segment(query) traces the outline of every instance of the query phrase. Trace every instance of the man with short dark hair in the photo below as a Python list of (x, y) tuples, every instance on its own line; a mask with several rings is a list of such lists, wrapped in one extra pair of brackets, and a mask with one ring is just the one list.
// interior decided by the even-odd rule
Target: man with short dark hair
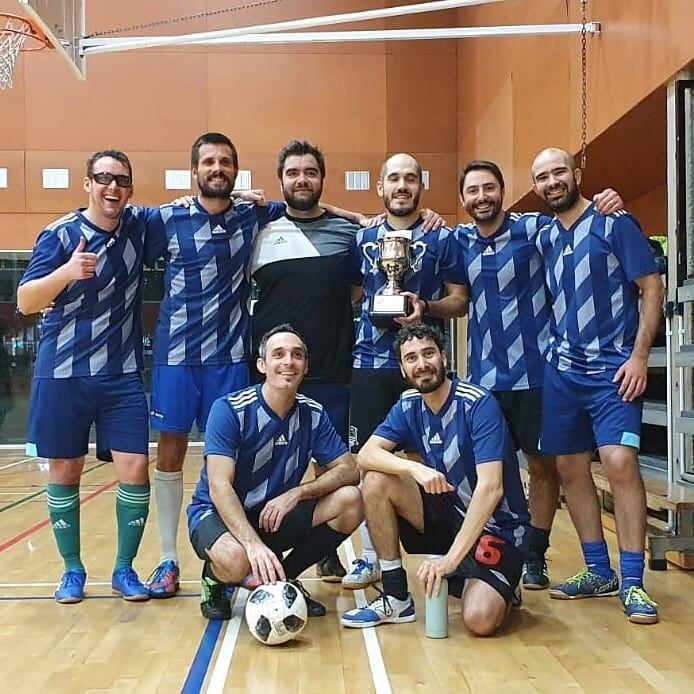
[[(283, 324), (267, 332), (261, 340), (257, 368), (265, 377), (264, 383), (218, 398), (211, 410), (206, 433), (203, 469), (187, 514), (192, 545), (203, 562), (201, 611), (208, 619), (228, 619), (231, 611), (225, 585), (253, 585), (297, 578), (301, 572), (334, 550), (360, 523), (363, 513), (356, 466), (321, 404), (297, 392), (308, 369), (308, 355), (304, 341), (291, 326)], [(301, 483), (310, 459), (316, 460), (316, 479)], [(308, 597), (309, 615), (324, 616), (326, 608)], [(293, 550), (282, 560), (282, 552)]]
[(191, 170), (200, 192), (191, 206), (165, 205), (159, 209), (160, 223), (166, 238), (164, 292), (154, 339), (154, 365), (152, 379), (151, 426), (159, 432), (158, 456), (154, 478), (161, 552), (160, 562), (149, 582), (152, 598), (169, 598), (178, 591), (179, 573), (176, 537), (183, 498), (183, 466), (190, 429), (195, 421), (200, 432), (204, 432), (210, 408), (215, 398), (249, 385), (250, 335), (250, 286), (248, 275), (252, 244), (258, 230), (284, 213), (284, 205), (276, 202), (262, 207), (230, 199), (238, 171), (238, 154), (231, 140), (221, 133), (205, 133), (196, 140), (191, 149)]
[[(443, 577), (450, 577), (450, 593), (461, 596), (463, 621), (472, 634), (487, 636), (496, 632), (504, 620), (521, 575), (528, 518), (527, 506), (511, 441), (497, 401), (486, 389), (446, 376), (447, 361), (442, 333), (434, 326), (416, 325), (403, 328), (393, 342), (403, 376), (411, 389), (405, 391), (359, 453), (359, 465), (364, 474), (362, 487), (367, 523), (381, 563), (383, 591), (370, 605), (345, 612), (340, 622), (347, 627), (366, 627), (415, 621), (415, 607), (400, 554), (400, 542), (408, 553), (444, 555), (440, 558), (424, 560), (417, 573), (427, 596), (438, 595)], [(424, 463), (398, 457), (394, 453), (398, 447), (415, 448)]]
[[(544, 262), (546, 282), (552, 303), (549, 346), (544, 378), (542, 450), (557, 455), (557, 465), (569, 510), (580, 539), (586, 567), (567, 581), (550, 589), (551, 598), (568, 599), (620, 595), (624, 610), (631, 623), (657, 623), (658, 609), (643, 588), (646, 498), (637, 457), (640, 439), (643, 393), (647, 383), (647, 358), (659, 324), (664, 291), (652, 252), (635, 219), (623, 210), (611, 215), (598, 215), (593, 204), (580, 194), (581, 172), (567, 151), (553, 148), (541, 151), (532, 163), (533, 189), (556, 215), (554, 221), (541, 230), (536, 241)], [(596, 445), (613, 493), (622, 585), (610, 565), (591, 468), (592, 455)]]
[[(456, 232), (461, 245), (470, 303), (468, 314), (468, 375), (470, 380), (491, 390), (499, 402), (508, 424), (516, 449), (522, 450), (528, 463), (531, 524), (529, 529), (528, 554), (522, 580), (524, 588), (535, 590), (548, 588), (549, 579), (545, 557), (559, 493), (559, 482), (554, 457), (542, 454), (539, 448), (542, 418), (542, 387), (549, 319), (541, 257), (535, 245), (538, 230), (551, 221), (550, 217), (536, 213), (517, 213), (503, 211), (505, 187), (502, 172), (493, 161), (475, 160), (466, 164), (459, 178), (460, 200), (474, 223), (458, 225)], [(620, 196), (608, 189), (596, 197), (597, 210), (610, 212), (621, 208)]]
[(152, 211), (127, 205), (133, 193), (132, 167), (127, 156), (119, 150), (103, 150), (89, 157), (83, 187), (88, 196), (88, 206), (51, 223), (39, 236), (17, 292), (18, 309), (26, 315), (54, 306), (45, 316), (33, 378), (28, 437), (35, 447), (35, 454), (49, 459), (49, 473), (46, 491), (51, 525), (66, 570), (54, 595), (58, 603), (77, 603), (83, 599), (86, 573), (80, 554), (80, 521), (79, 488), (92, 423), (96, 425), (98, 458), (113, 461), (118, 481), (116, 504), (118, 547), (111, 585), (113, 592), (130, 601), (148, 600), (149, 592), (132, 568), (148, 516), (149, 500), (147, 402), (141, 380), (142, 358), (141, 302), (143, 261), (151, 265), (162, 252), (161, 238), (150, 230), (149, 219)]

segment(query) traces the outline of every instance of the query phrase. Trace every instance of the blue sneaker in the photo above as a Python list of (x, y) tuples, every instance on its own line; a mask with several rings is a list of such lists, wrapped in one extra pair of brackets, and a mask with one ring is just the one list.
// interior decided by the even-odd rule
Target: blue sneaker
[(157, 599), (164, 599), (172, 597), (178, 592), (180, 572), (178, 565), (172, 560), (166, 560), (159, 565), (154, 571), (148, 580), (147, 585), (151, 597)]
[(650, 599), (645, 590), (641, 587), (633, 586), (621, 592), (620, 597), (626, 614), (630, 622), (641, 624), (652, 624), (659, 622), (659, 617), (656, 603)]
[(377, 626), (384, 623), (407, 623), (416, 621), (415, 604), (410, 592), (404, 601), (388, 595), (377, 589), (380, 596), (363, 608), (355, 608), (344, 613), (341, 618), (341, 624), (346, 627), (357, 628), (364, 628)]
[(84, 587), (86, 580), (86, 572), (82, 570), (69, 570), (64, 573), (60, 583), (54, 594), (56, 602), (64, 604), (80, 603), (84, 597)]
[(364, 559), (355, 559), (352, 563), (353, 569), (341, 579), (341, 584), (343, 588), (354, 590), (363, 589), (376, 582), (380, 579), (380, 569), (370, 562)]
[(550, 588), (549, 593), (550, 597), (556, 599), (578, 599), (582, 598), (615, 596), (619, 594), (619, 582), (614, 570), (608, 578), (593, 572), (588, 569), (584, 568), (575, 575), (567, 580), (562, 584)]
[(150, 599), (150, 594), (149, 590), (140, 580), (137, 574), (132, 567), (123, 567), (114, 571), (112, 575), (112, 593), (121, 596), (128, 601), (145, 601)]

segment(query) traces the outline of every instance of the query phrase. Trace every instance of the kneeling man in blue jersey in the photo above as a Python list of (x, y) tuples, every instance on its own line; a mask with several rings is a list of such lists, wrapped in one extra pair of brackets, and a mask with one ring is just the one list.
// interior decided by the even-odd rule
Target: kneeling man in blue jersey
[[(203, 562), (201, 609), (207, 619), (229, 619), (231, 610), (225, 585), (257, 585), (295, 579), (307, 568), (337, 548), (358, 526), (363, 517), (358, 470), (341, 437), (337, 434), (321, 404), (297, 392), (308, 369), (308, 356), (304, 341), (292, 327), (284, 323), (267, 332), (260, 341), (257, 369), (266, 377), (264, 383), (225, 396), (214, 402), (207, 425), (203, 469), (187, 514), (192, 545)], [(307, 599), (310, 616), (324, 616), (326, 607), (311, 599), (298, 582)], [(316, 461), (316, 479), (301, 483), (311, 458)]]
[[(552, 598), (569, 599), (620, 595), (627, 617), (634, 623), (655, 623), (658, 619), (657, 607), (643, 589), (646, 504), (644, 488), (637, 460), (642, 416), (641, 396), (646, 388), (648, 355), (660, 321), (663, 288), (653, 254), (635, 219), (623, 211), (602, 216), (580, 192), (581, 173), (568, 151), (547, 148), (536, 157), (532, 169), (534, 189), (557, 217), (540, 231), (536, 243), (543, 257), (545, 277), (552, 303), (549, 346), (545, 372), (541, 447), (544, 452), (558, 454), (557, 465), (570, 513), (580, 539), (586, 567), (562, 584), (549, 590)], [(620, 555), (621, 585), (610, 565), (591, 468), (592, 453), (596, 445), (614, 497), (615, 517)]]
[(57, 545), (66, 569), (54, 598), (61, 603), (77, 603), (83, 599), (86, 574), (80, 555), (80, 517), (79, 488), (92, 423), (96, 426), (97, 457), (113, 461), (119, 483), (116, 498), (118, 548), (111, 589), (128, 600), (148, 600), (150, 594), (131, 566), (142, 537), (149, 506), (147, 402), (140, 374), (142, 367), (142, 344), (141, 315), (143, 261), (152, 265), (160, 252), (157, 238), (148, 231), (148, 210), (126, 205), (133, 192), (132, 168), (128, 157), (121, 151), (105, 150), (90, 156), (83, 185), (88, 197), (88, 206), (51, 223), (39, 236), (16, 296), (19, 310), (27, 316), (53, 304), (45, 319), (33, 376), (28, 436), (36, 447), (36, 454), (50, 459), (46, 499)]
[[(427, 595), (438, 595), (442, 578), (450, 576), (451, 594), (462, 595), (462, 612), (465, 625), (474, 635), (493, 635), (502, 625), (522, 573), (529, 516), (514, 449), (497, 400), (487, 389), (446, 376), (447, 361), (442, 333), (434, 326), (417, 325), (401, 329), (394, 344), (405, 380), (413, 389), (405, 391), (359, 453), (359, 466), (365, 473), (362, 486), (367, 522), (382, 568), (383, 593), (367, 606), (346, 612), (340, 620), (345, 627), (363, 627), (415, 621), (415, 607), (401, 559), (400, 542), (408, 553), (443, 555), (423, 562), (417, 573)], [(425, 464), (393, 455), (396, 449), (415, 447)]]

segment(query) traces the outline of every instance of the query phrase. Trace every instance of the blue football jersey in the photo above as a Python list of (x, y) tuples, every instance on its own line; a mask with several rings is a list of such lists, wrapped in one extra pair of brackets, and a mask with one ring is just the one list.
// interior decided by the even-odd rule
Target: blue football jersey
[(470, 380), (495, 391), (524, 390), (541, 387), (549, 333), (549, 312), (541, 257), (536, 246), (538, 229), (551, 221), (549, 217), (536, 214), (507, 213), (501, 226), (494, 235), (486, 238), (480, 234), (475, 224), (460, 225), (456, 230), (462, 249), (470, 297), (468, 316), (468, 375)]
[(168, 205), (159, 208), (160, 224), (165, 230), (167, 242), (165, 253), (165, 294), (160, 307), (154, 342), (154, 363), (160, 365), (216, 365), (238, 363), (250, 357), (250, 289), (249, 266), (253, 241), (260, 228), (283, 215), (285, 211), (285, 203), (270, 203), (266, 208), (236, 201), (223, 214), (211, 215), (202, 208), (197, 199), (190, 208)]
[(284, 419), (279, 418), (263, 399), (261, 384), (220, 398), (213, 404), (207, 424), (204, 453), (205, 461), (188, 510), (189, 526), (193, 531), (203, 514), (213, 506), (209, 492), (206, 459), (208, 455), (221, 455), (235, 459), (233, 488), (246, 511), (260, 511), (268, 501), (299, 485), (312, 458), (320, 465), (329, 464), (348, 451), (333, 427), (322, 405), (303, 395), (297, 394), (294, 407)]
[(653, 253), (636, 220), (624, 211), (608, 215), (600, 215), (591, 204), (568, 231), (556, 219), (539, 231), (537, 245), (543, 257), (546, 281), (552, 300), (548, 359), (558, 370), (587, 374), (616, 370), (631, 355), (639, 321), (639, 289), (635, 282), (639, 277), (658, 272)]
[(517, 547), (523, 546), (529, 521), (528, 507), (520, 478), (519, 466), (501, 410), (494, 396), (486, 389), (462, 381), (453, 376), (450, 395), (441, 410), (435, 414), (430, 411), (419, 392), (413, 389), (404, 392), (383, 423), (375, 430), (374, 434), (402, 446), (414, 446), (426, 465), (444, 474), (448, 482), (454, 487), (459, 501), (458, 510), (464, 517), (477, 483), (477, 466), (494, 461), (503, 461), (503, 496), (485, 526), (486, 531), (497, 535)]
[(83, 237), (86, 241), (85, 252), (97, 254), (96, 275), (92, 278), (70, 282), (55, 299), (55, 307), (45, 316), (34, 372), (35, 378), (63, 378), (132, 373), (142, 369), (142, 341), (141, 314), (143, 263), (153, 264), (162, 251), (162, 239), (149, 224), (155, 210), (127, 205), (118, 226), (113, 232), (104, 231), (92, 224), (80, 210), (69, 214), (49, 225), (38, 237), (29, 263), (19, 285), (46, 276), (69, 261)]
[[(357, 242), (352, 251), (352, 284), (363, 285), (363, 296), (354, 352), (353, 367), (360, 369), (400, 369), (393, 346), (394, 338), (400, 326), (396, 324), (390, 328), (380, 328), (373, 325), (369, 313), (372, 297), (382, 292), (387, 282), (386, 275), (375, 262), (377, 252), (372, 246), (387, 233), (394, 230), (385, 222), (378, 227), (360, 230), (357, 236)], [(402, 290), (412, 292), (424, 300), (438, 300), (445, 295), (445, 284), (465, 284), (465, 274), (462, 266), (461, 251), (452, 230), (444, 227), (436, 231), (422, 232), (420, 222), (406, 233), (411, 233), (410, 255), (412, 263), (400, 282)], [(443, 321), (425, 316), (425, 322), (444, 328)]]

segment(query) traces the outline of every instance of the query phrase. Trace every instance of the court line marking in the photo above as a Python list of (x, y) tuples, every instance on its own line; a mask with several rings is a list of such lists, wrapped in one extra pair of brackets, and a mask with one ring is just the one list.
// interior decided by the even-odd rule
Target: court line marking
[[(45, 493), (45, 486), (42, 489), (24, 497), (16, 500), (0, 508), (0, 514), (13, 508), (15, 508)], [(82, 476), (86, 475), (92, 471), (103, 467), (111, 463), (106, 462), (101, 462), (93, 466), (84, 470)]]
[(248, 593), (247, 589), (241, 588), (236, 590), (237, 596), (233, 608), (231, 620), (228, 622), (225, 634), (206, 690), (207, 694), (222, 694), (229, 671), (238, 639), (241, 623), (243, 619)]
[[(50, 518), (46, 518), (42, 521), (40, 521), (4, 543), (0, 544), (0, 553), (8, 549), (34, 533), (50, 524)], [(79, 505), (81, 506), (102, 493), (114, 487), (118, 483), (117, 479), (101, 487), (84, 498), (80, 500)], [(0, 509), (0, 512), (7, 509), (8, 507), (4, 509)]]
[[(375, 631), (375, 627), (368, 627), (360, 630), (363, 636), (373, 683), (376, 694), (392, 694), (392, 690), (379, 642)], [(343, 546), (348, 564), (351, 565), (356, 559), (351, 537), (344, 541)], [(363, 589), (354, 591), (357, 607), (362, 608), (367, 605), (366, 595)]]
[(202, 688), (215, 648), (218, 638), (224, 622), (220, 620), (211, 620), (207, 624), (185, 681), (181, 690), (181, 694), (199, 694)]
[(40, 459), (36, 457), (30, 457), (2, 466), (0, 466), (0, 471), (6, 470), (24, 463)]

